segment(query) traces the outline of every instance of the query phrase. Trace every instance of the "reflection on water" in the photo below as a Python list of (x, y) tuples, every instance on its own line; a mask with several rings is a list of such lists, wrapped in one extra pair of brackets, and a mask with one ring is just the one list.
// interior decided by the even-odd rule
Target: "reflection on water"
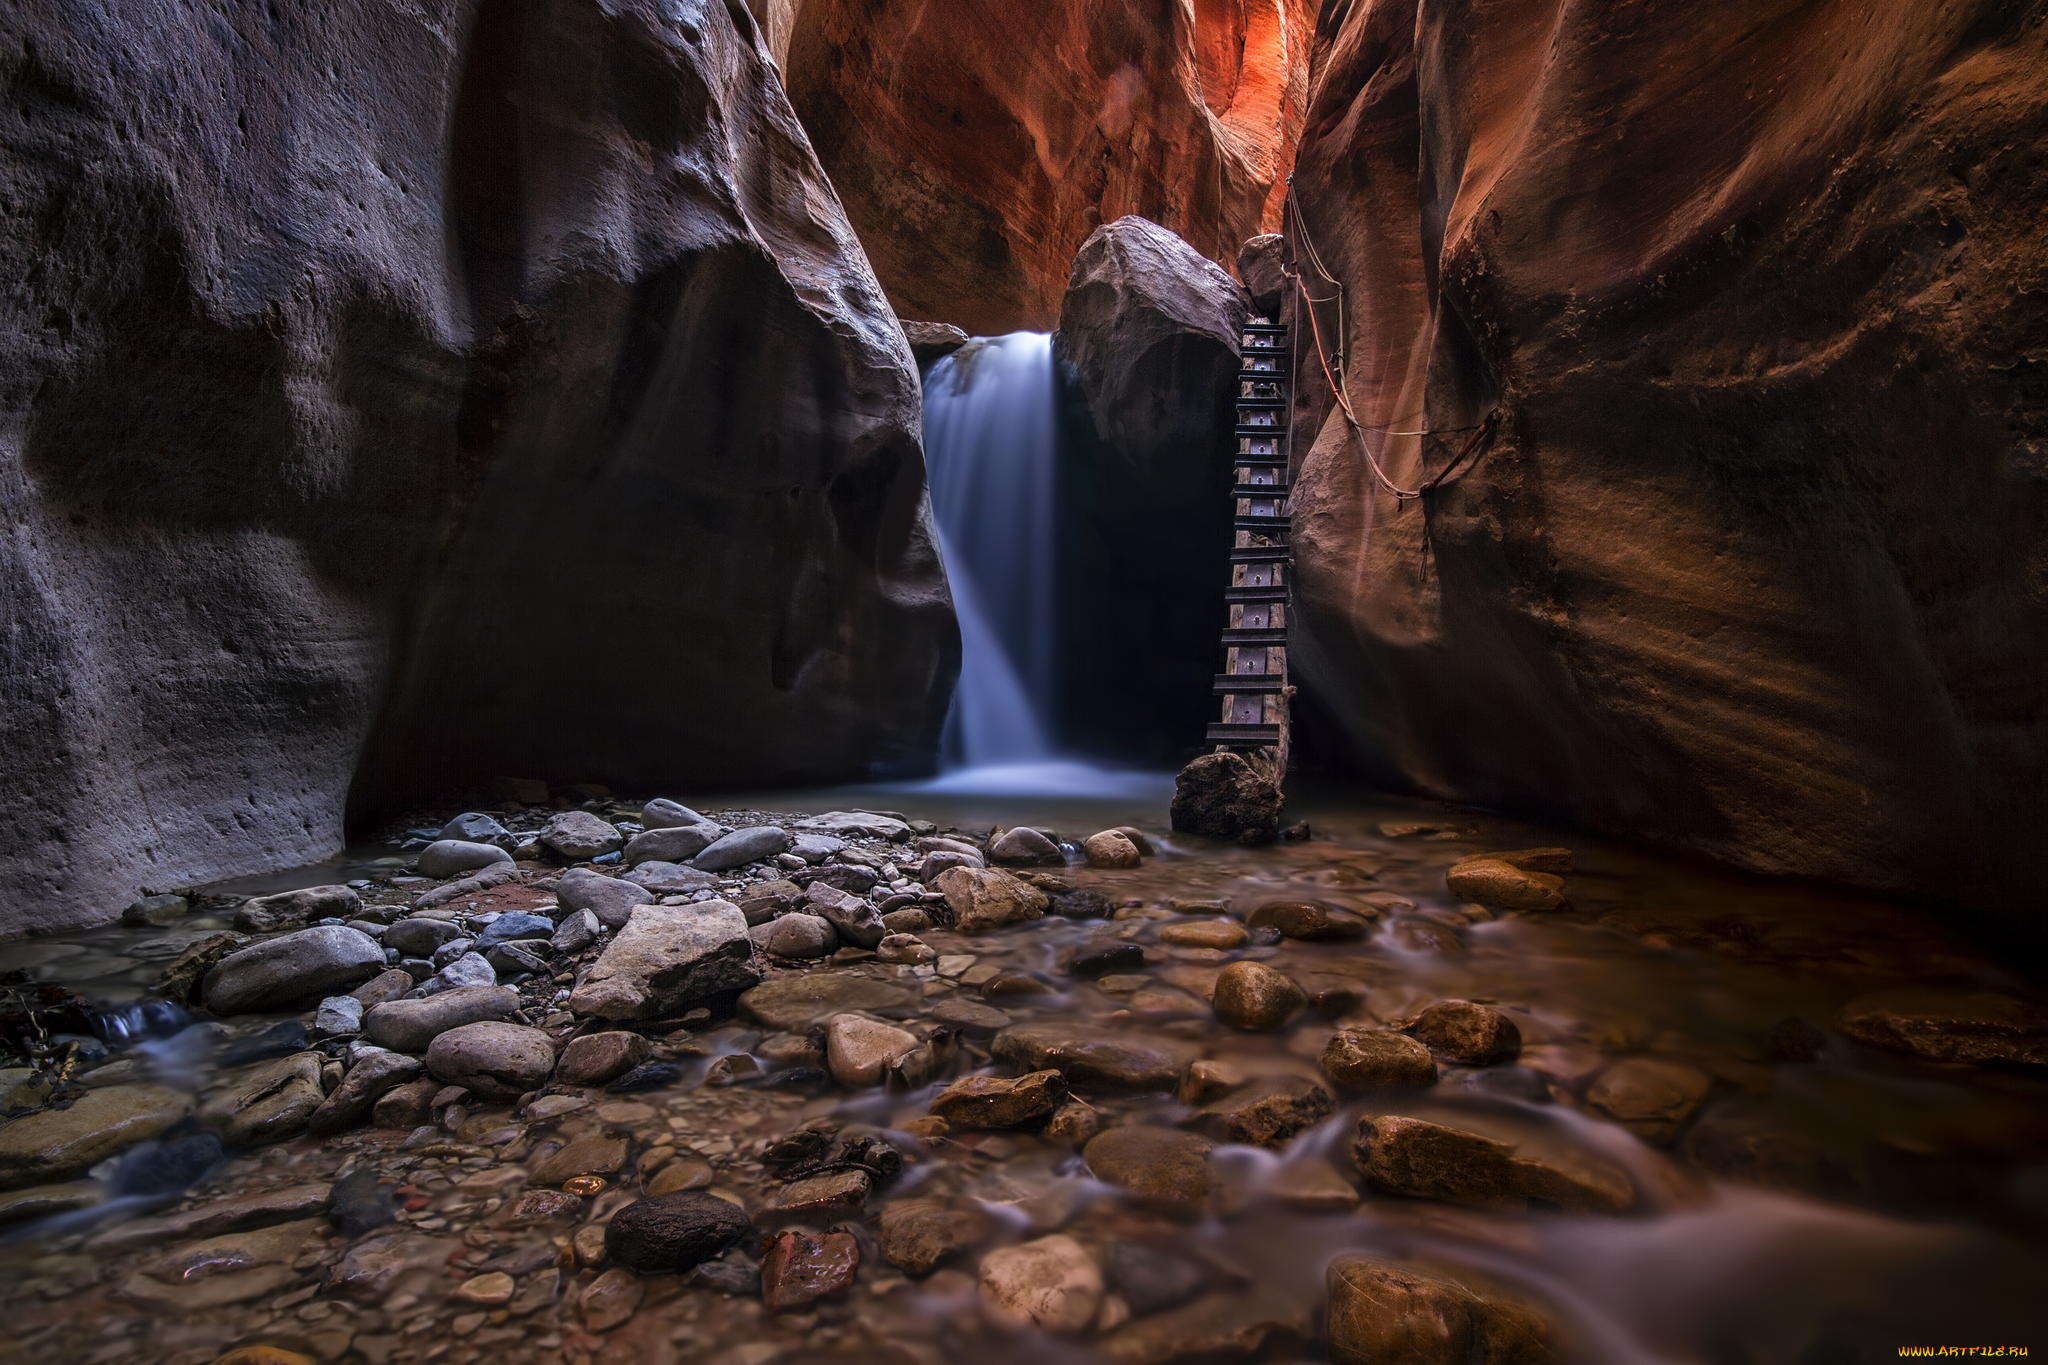
[[(273, 1310), (259, 1296), (213, 1318), (208, 1350), (251, 1339), (433, 1343), (441, 1358), (719, 1360), (1048, 1361), (1320, 1358), (1325, 1268), (1339, 1255), (1370, 1254), (1527, 1299), (1558, 1324), (1568, 1360), (1756, 1365), (1894, 1359), (1899, 1345), (2041, 1343), (2048, 1223), (2048, 1085), (2039, 1074), (1937, 1064), (1856, 1044), (1831, 1026), (1846, 1001), (1908, 981), (2031, 994), (2031, 985), (1947, 924), (1906, 909), (1690, 867), (1508, 821), (1364, 805), (1309, 791), (1296, 803), (1317, 837), (1260, 849), (1167, 843), (1138, 870), (1065, 872), (1119, 911), (1112, 921), (1045, 920), (977, 937), (928, 931), (940, 963), (921, 970), (866, 961), (814, 969), (903, 983), (916, 997), (896, 1015), (916, 1027), (966, 1002), (1010, 1022), (1092, 1022), (1119, 1036), (1172, 1038), (1247, 1081), (1320, 1077), (1316, 1058), (1338, 1024), (1399, 1026), (1439, 999), (1483, 1000), (1508, 1012), (1523, 1034), (1518, 1066), (1448, 1067), (1434, 1089), (1407, 1096), (1349, 1096), (1278, 1150), (1225, 1146), (1210, 1161), (1214, 1189), (1200, 1208), (1165, 1214), (1095, 1179), (1069, 1146), (1025, 1131), (910, 1137), (939, 1086), (993, 1063), (986, 1029), (961, 1031), (933, 1082), (910, 1093), (704, 1082), (718, 1058), (772, 1050), (762, 1027), (720, 1018), (681, 1031), (691, 1061), (679, 1085), (624, 1097), (635, 1108), (524, 1119), (507, 1106), (472, 1106), (453, 1132), (370, 1129), (231, 1157), (207, 1186), (218, 1193), (326, 1180), (366, 1163), (402, 1182), (419, 1233), (449, 1238), (453, 1267), (421, 1272), (404, 1292), (333, 1289), (346, 1239), (325, 1235), (293, 1250), (308, 1266)], [(633, 1197), (664, 1163), (701, 1160), (717, 1188), (758, 1204), (763, 1144), (818, 1116), (893, 1133), (913, 1159), (860, 1223), (863, 1287), (852, 1297), (779, 1318), (691, 1279), (652, 1278), (627, 1325), (590, 1332), (579, 1297), (597, 1273), (576, 1261), (574, 1231)], [(874, 1214), (910, 1195), (982, 1209), (997, 1244), (1065, 1232), (1102, 1257), (1135, 1245), (1182, 1269), (1169, 1305), (1114, 1277), (1098, 1330), (1076, 1341), (1005, 1335), (981, 1323), (972, 1278), (955, 1270), (909, 1280), (878, 1259)], [(1565, 1170), (1614, 1170), (1636, 1194), (1624, 1215), (1475, 1207), (1364, 1190), (1351, 1161), (1361, 1115), (1405, 1114), (1513, 1143), (1517, 1154)], [(1164, 778), (1091, 777), (1044, 798), (984, 784), (700, 798), (700, 810), (897, 810), (977, 833), (998, 822), (1047, 826), (1069, 841), (1120, 823), (1158, 829)], [(140, 1248), (87, 1250), (106, 1232), (52, 1223), (0, 1263), (23, 1332), (69, 1321), (86, 1341), (124, 1330), (127, 1350), (171, 1321), (197, 1342), (196, 1321), (122, 1291), (146, 1266)], [(182, 944), (214, 926), (201, 919), (163, 930), (110, 930), (4, 947), (6, 963), (108, 1000), (130, 999)], [(1569, 911), (1500, 916), (1459, 903), (1445, 888), (1445, 867), (1470, 852), (1563, 843), (1574, 849)], [(562, 1140), (601, 1129), (629, 1140), (614, 1186), (564, 1220), (521, 1223), (513, 1194)], [(1175, 944), (1169, 928), (1248, 915), (1287, 899), (1370, 916), (1371, 934), (1354, 942), (1262, 941), (1227, 950)], [(1216, 1023), (1206, 998), (1224, 963), (1261, 960), (1299, 981), (1314, 1005), (1283, 1033), (1239, 1033)], [(1616, 1063), (1648, 1060), (1700, 1079), (1670, 1124), (1617, 1121)], [(456, 1333), (455, 1288), (488, 1266), (506, 1266), (535, 1304)], [(1202, 1124), (1224, 1096), (1091, 1095), (1104, 1123)], [(1074, 950), (1110, 937), (1143, 946), (1144, 966), (1087, 980), (1065, 970)], [(370, 849), (343, 865), (374, 879), (392, 870)]]

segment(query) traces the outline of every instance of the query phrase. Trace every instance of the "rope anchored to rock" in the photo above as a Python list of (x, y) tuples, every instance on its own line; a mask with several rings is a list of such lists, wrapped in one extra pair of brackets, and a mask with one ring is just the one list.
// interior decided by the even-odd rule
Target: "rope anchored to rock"
[[(1286, 205), (1303, 250), (1303, 257), (1332, 291), (1319, 297), (1311, 292), (1300, 271), (1288, 264), (1282, 268), (1294, 282), (1310, 321), (1314, 348), (1327, 383), (1375, 479), (1398, 500), (1420, 499), (1456, 476), (1497, 429), (1501, 411), (1496, 405), (1478, 424), (1452, 428), (1393, 430), (1397, 424), (1378, 425), (1361, 422), (1346, 393), (1344, 344), (1348, 335), (1346, 309), (1348, 288), (1326, 266), (1309, 232), (1299, 204), (1292, 193), (1292, 176)], [(1441, 437), (1469, 432), (1469, 437), (1445, 468), (1413, 488), (1404, 488), (1389, 476), (1367, 441), (1368, 430), (1389, 437)], [(1315, 305), (1334, 301), (1337, 305), (1337, 355), (1333, 366)], [(1417, 421), (1424, 415), (1418, 412), (1407, 421)]]

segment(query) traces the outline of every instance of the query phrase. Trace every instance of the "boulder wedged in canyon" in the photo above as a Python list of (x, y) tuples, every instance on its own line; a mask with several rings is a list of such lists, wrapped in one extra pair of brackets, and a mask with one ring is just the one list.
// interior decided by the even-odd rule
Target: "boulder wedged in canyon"
[(775, 31), (788, 34), (783, 69), (790, 95), (892, 300), (904, 316), (949, 322), (981, 335), (1052, 327), (1074, 251), (1095, 226), (1139, 213), (1172, 228), (1210, 258), (1228, 262), (1246, 237), (1278, 228), (1286, 169), (1300, 123), (1314, 0), (1201, 0), (1173, 5), (1124, 0), (952, 0), (940, 7), (917, 0), (753, 0)]
[(1419, 502), (1385, 493), (1305, 360), (1294, 517), (1299, 570), (1292, 665), (1326, 729), (1303, 738), (1383, 783), (1451, 799), (1539, 811), (1743, 864), (1990, 908), (2032, 899), (2048, 869), (2041, 762), (2048, 726), (2036, 684), (2048, 655), (2042, 564), (2048, 469), (2047, 258), (2041, 253), (2044, 35), (2036, 17), (1996, 4), (1825, 3), (1785, 12), (1764, 6), (1635, 5), (1621, 28), (1605, 6), (1532, 2), (1452, 14), (1404, 0), (1371, 0), (1325, 11), (1294, 187), (1312, 243), (1347, 291), (1348, 394), (1391, 481), (1410, 488), (1446, 469), (1490, 414), (1498, 428), (1454, 478)]
[(1076, 600), (1065, 616), (1065, 647), (1080, 694), (1065, 707), (1069, 733), (1090, 750), (1173, 758), (1198, 737), (1213, 707), (1208, 685), (1219, 658), (1220, 592), (1228, 576), (1233, 392), (1248, 304), (1240, 285), (1175, 234), (1141, 217), (1124, 217), (1091, 233), (1075, 259), (1054, 342), (1069, 419), (1061, 486), (1068, 523), (1064, 575)]
[(10, 204), (0, 241), (10, 291), (0, 332), (0, 616), (0, 747), (9, 757), (0, 815), (0, 932), (112, 918), (137, 890), (314, 861), (338, 848), (351, 785), (360, 810), (496, 773), (610, 781), (839, 776), (928, 752), (956, 646), (946, 588), (930, 539), (912, 358), (741, 6), (578, 5), (542, 0), (304, 13), (251, 3), (133, 14), (31, 0), (0, 17), (0, 166)]

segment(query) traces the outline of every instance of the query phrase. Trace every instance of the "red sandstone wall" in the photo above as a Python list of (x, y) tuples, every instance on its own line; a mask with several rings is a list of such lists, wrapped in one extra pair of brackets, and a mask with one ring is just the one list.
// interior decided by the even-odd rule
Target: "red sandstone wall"
[[(2044, 872), (2042, 757), (2048, 742), (2048, 539), (2048, 258), (2040, 238), (2048, 201), (2048, 53), (2039, 6), (1917, 0), (1465, 0), (1330, 0), (1320, 22), (1296, 185), (1311, 231), (1349, 293), (1350, 394), (1363, 421), (1393, 430), (1463, 427), (1498, 409), (1500, 436), (1466, 476), (1420, 503), (1375, 490), (1355, 443), (1319, 403), (1296, 498), (1302, 600), (1296, 671), (1334, 724), (1328, 747), (1382, 781), (1446, 797), (1544, 810), (1758, 867), (1960, 900), (2020, 902)], [(1371, 436), (1393, 478), (1411, 484), (1444, 465), (1460, 440)]]
[(894, 305), (903, 316), (948, 322), (979, 333), (1054, 326), (1075, 251), (1095, 226), (1132, 213), (1171, 228), (1206, 255), (1227, 264), (1244, 238), (1276, 226), (1305, 90), (1312, 0), (947, 0), (755, 0), (770, 25), (789, 24), (784, 70), (791, 97)]

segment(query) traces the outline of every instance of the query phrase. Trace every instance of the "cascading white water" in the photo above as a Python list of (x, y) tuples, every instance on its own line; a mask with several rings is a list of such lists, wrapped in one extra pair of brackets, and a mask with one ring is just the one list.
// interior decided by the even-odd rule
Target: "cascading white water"
[(926, 445), (938, 532), (962, 634), (962, 669), (945, 731), (943, 750), (948, 767), (979, 768), (1044, 763), (1054, 756), (1040, 707), (1052, 688), (1055, 407), (1051, 335), (1019, 332), (973, 342), (936, 362), (925, 378)]
[(1052, 337), (1046, 333), (1020, 332), (978, 339), (934, 363), (924, 378), (926, 450), (936, 523), (962, 636), (962, 666), (942, 742), (943, 775), (924, 789), (1011, 795), (1138, 794), (1160, 786), (1160, 775), (1109, 771), (1057, 754), (1047, 715), (1055, 684), (1057, 502), (1055, 483), (1057, 420)]

